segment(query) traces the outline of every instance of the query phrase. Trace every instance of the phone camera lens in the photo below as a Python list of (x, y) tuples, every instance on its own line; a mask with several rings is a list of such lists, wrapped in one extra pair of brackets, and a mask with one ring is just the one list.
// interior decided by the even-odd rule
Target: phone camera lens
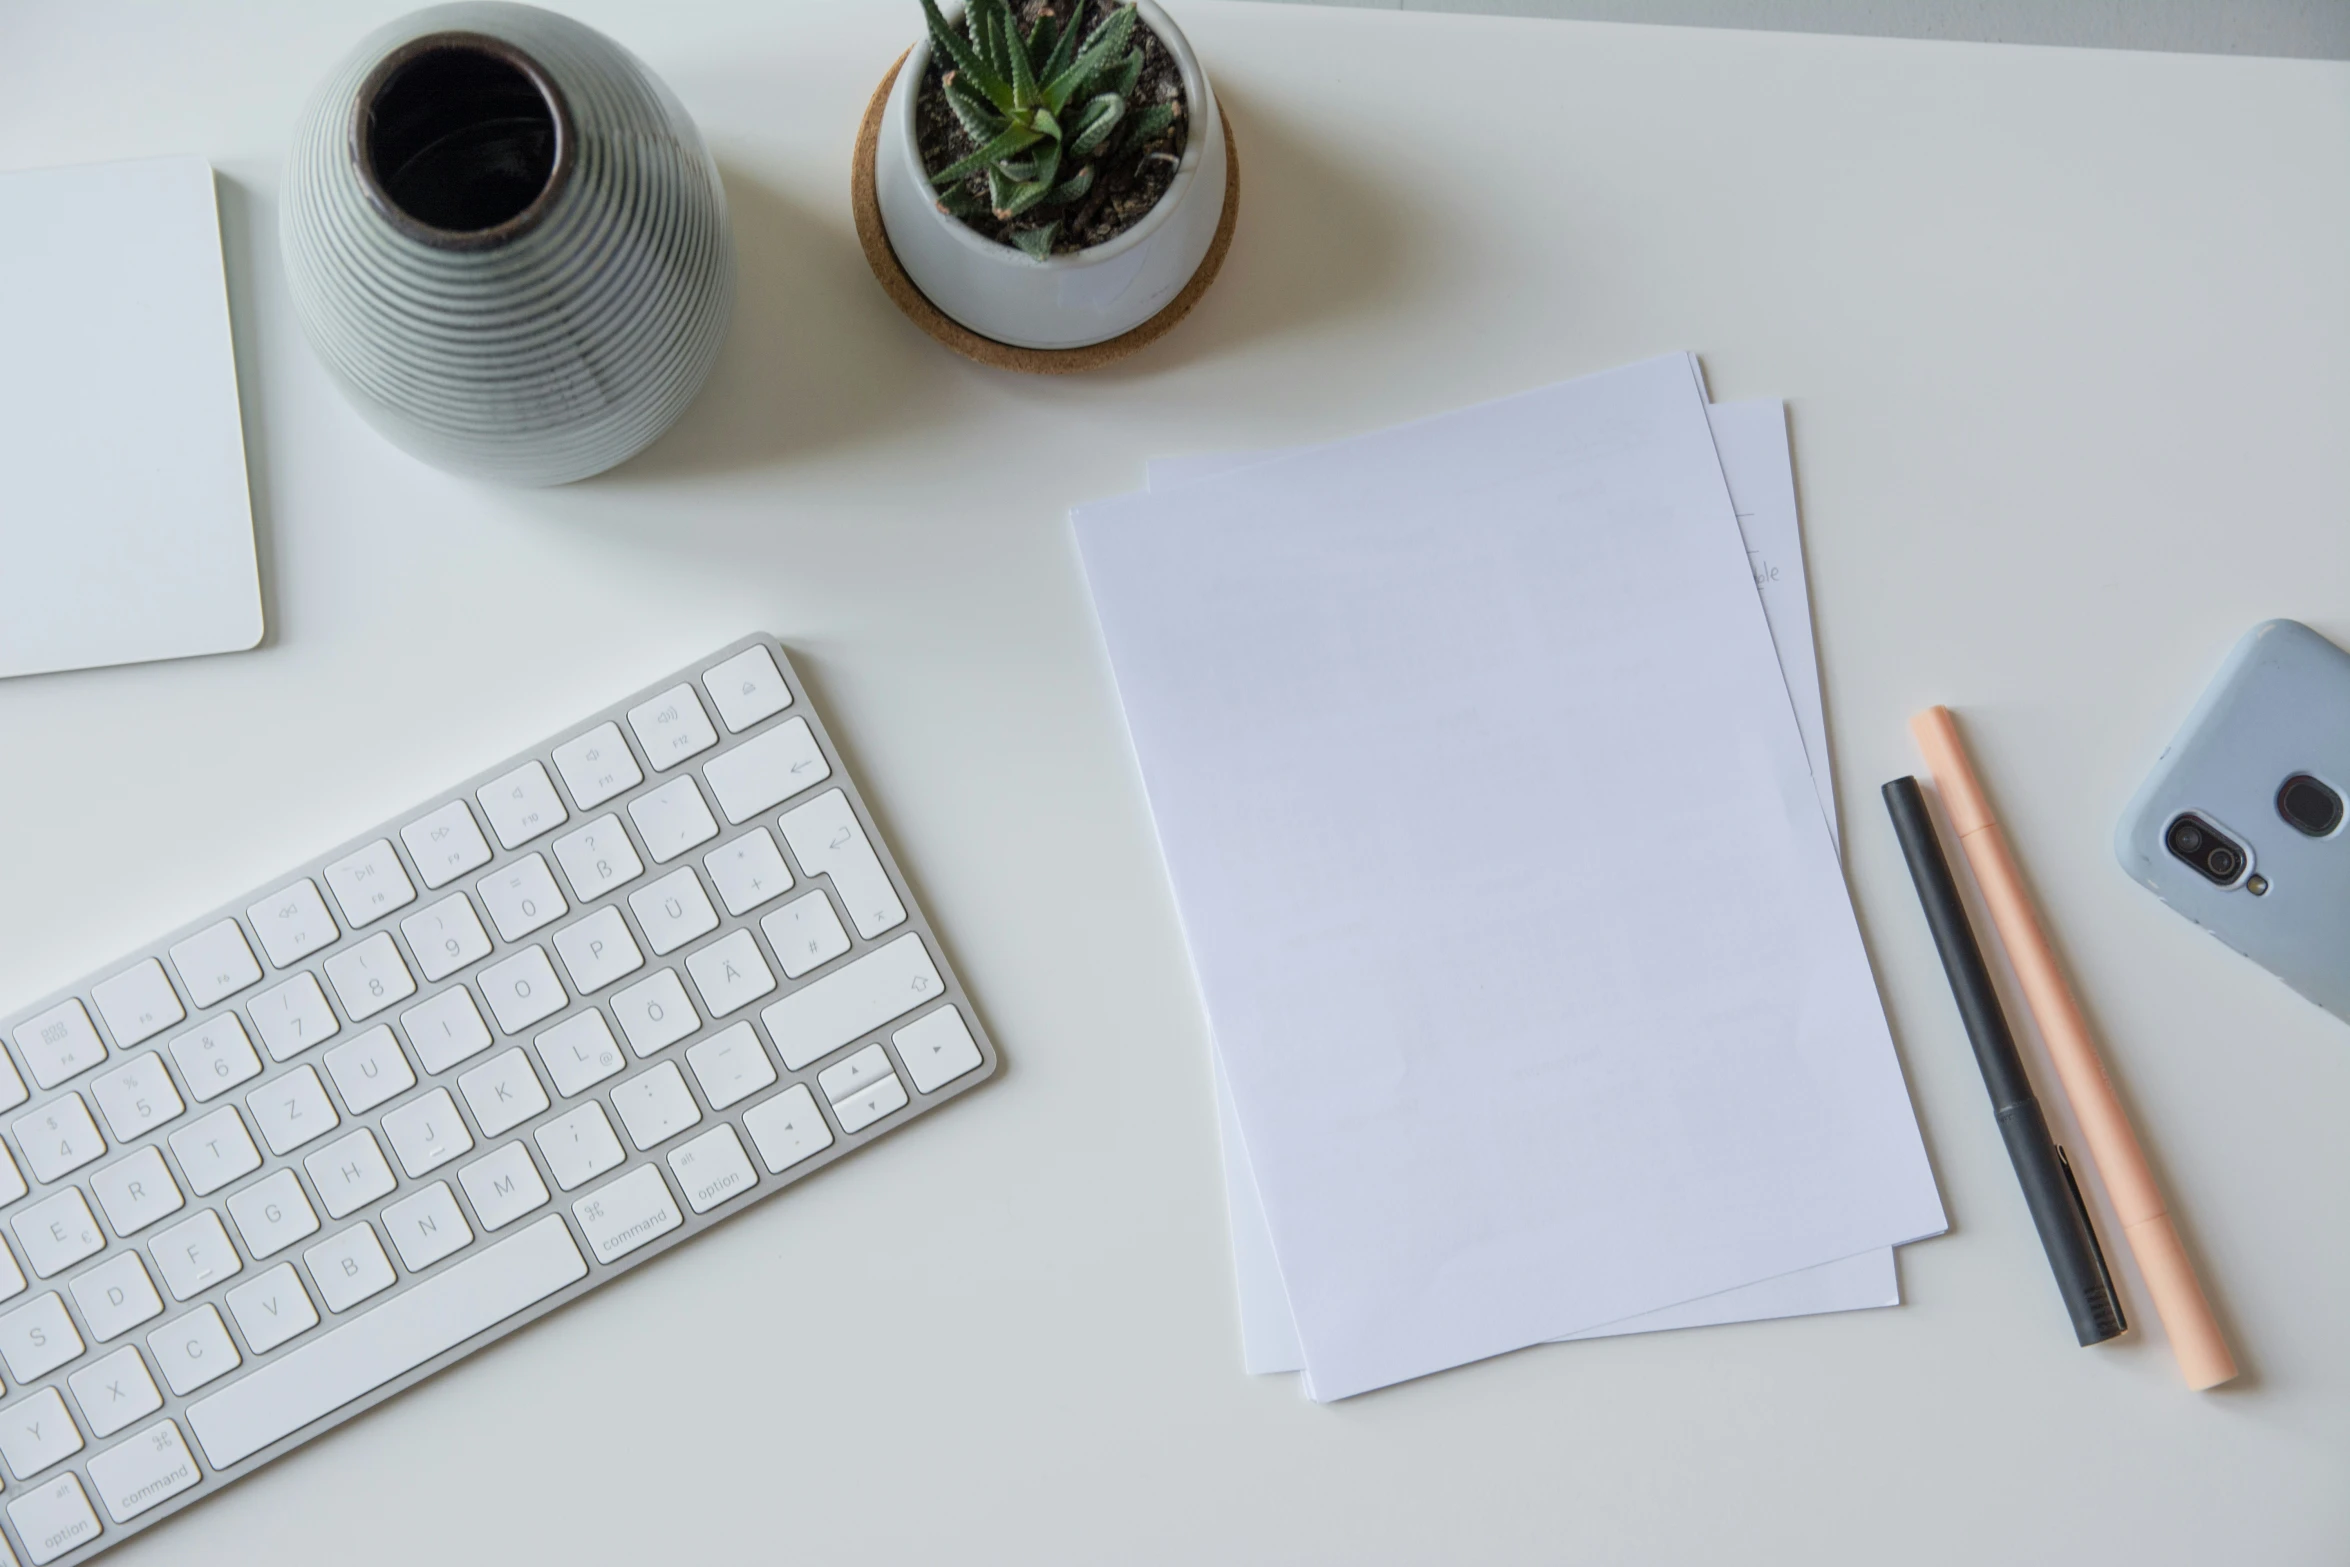
[(2277, 798), (2278, 812), (2290, 824), (2309, 837), (2327, 836), (2342, 822), (2345, 808), (2343, 799), (2333, 788), (2312, 776), (2301, 774), (2287, 779), (2280, 789)]
[(2232, 885), (2249, 864), (2249, 857), (2243, 847), (2221, 833), (2208, 822), (2193, 816), (2182, 816), (2169, 827), (2164, 836), (2165, 846), (2174, 857), (2188, 864), (2207, 879), (2223, 887)]

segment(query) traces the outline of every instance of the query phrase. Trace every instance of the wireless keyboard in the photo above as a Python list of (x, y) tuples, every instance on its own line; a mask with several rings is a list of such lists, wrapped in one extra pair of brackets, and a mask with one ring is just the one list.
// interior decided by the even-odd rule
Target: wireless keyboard
[(997, 1056), (779, 645), (754, 636), (617, 704), (0, 1024), (0, 1456), (5, 1544), (32, 1566), (81, 1560), (992, 1075)]

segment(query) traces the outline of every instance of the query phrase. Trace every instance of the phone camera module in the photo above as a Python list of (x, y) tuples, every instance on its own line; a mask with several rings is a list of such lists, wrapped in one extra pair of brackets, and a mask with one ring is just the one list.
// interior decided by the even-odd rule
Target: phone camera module
[(2232, 884), (2248, 864), (2244, 849), (2203, 819), (2188, 815), (2175, 820), (2165, 834), (2165, 845), (2172, 855), (2188, 864), (2209, 880), (2224, 887)]
[(2342, 822), (2345, 809), (2343, 798), (2333, 788), (2312, 776), (2300, 774), (2287, 779), (2278, 792), (2276, 803), (2279, 813), (2287, 823), (2310, 837), (2323, 837), (2333, 832)]

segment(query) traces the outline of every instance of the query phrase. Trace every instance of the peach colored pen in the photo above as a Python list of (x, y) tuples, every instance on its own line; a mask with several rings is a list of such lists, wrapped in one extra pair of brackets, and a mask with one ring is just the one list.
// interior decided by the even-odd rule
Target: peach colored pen
[(1949, 711), (1938, 705), (1914, 715), (1911, 725), (2043, 1038), (2065, 1094), (2069, 1098), (2185, 1379), (2197, 1391), (2233, 1379), (2237, 1369), (2127, 1117), (2108, 1078), (2071, 988), (2062, 974)]

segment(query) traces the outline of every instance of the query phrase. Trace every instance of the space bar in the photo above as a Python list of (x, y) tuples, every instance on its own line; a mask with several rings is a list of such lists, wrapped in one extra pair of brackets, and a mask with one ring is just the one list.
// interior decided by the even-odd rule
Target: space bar
[(230, 1466), (448, 1350), (583, 1276), (588, 1271), (560, 1217), (552, 1216), (499, 1243), (186, 1409), (188, 1420), (215, 1469)]

